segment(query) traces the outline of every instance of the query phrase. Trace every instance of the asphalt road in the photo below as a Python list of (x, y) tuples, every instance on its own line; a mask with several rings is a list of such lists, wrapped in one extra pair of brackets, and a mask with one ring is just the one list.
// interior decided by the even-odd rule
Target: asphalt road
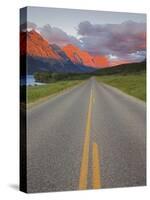
[(27, 192), (39, 192), (58, 191), (83, 189), (120, 187), (146, 185), (146, 108), (145, 103), (128, 96), (121, 92), (111, 87), (98, 83), (93, 77), (84, 84), (64, 93), (30, 109), (27, 114), (28, 118), (27, 149)]

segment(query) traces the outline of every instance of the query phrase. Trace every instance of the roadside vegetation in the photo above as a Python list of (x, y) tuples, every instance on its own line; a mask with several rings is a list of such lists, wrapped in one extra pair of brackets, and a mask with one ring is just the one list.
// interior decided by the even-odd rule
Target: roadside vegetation
[(58, 93), (66, 89), (70, 88), (83, 82), (83, 80), (84, 80), (90, 77), (90, 75), (88, 74), (76, 74), (58, 73), (42, 72), (38, 72), (34, 74), (34, 77), (36, 81), (42, 83), (46, 83), (42, 85), (38, 85), (31, 86), (31, 85), (27, 87), (27, 96), (28, 104), (33, 103), (37, 101), (50, 96)]
[(82, 74), (74, 73), (66, 73), (38, 72), (34, 74), (34, 77), (37, 82), (45, 83), (47, 84), (42, 85), (28, 86), (27, 89), (27, 95), (28, 103), (32, 103), (36, 101), (54, 94), (59, 93), (59, 92), (72, 87), (76, 85), (93, 76), (95, 76), (98, 81), (102, 82), (117, 88), (128, 94), (138, 98), (144, 101), (146, 101), (146, 61), (139, 63), (135, 63), (125, 64), (118, 66), (109, 68), (101, 69), (98, 70), (92, 73), (86, 73)]
[(144, 101), (146, 101), (146, 60), (142, 61), (144, 62), (139, 63), (135, 63), (123, 64), (119, 66), (109, 68), (100, 70), (97, 71), (96, 76), (98, 81), (102, 82), (117, 88), (130, 95), (140, 99)]
[(107, 84), (117, 88), (130, 95), (140, 99), (144, 101), (146, 101), (146, 74), (145, 72), (141, 72), (141, 73), (134, 74), (120, 75), (113, 75), (101, 76), (97, 77), (98, 82), (99, 81)]
[(28, 104), (31, 103), (32, 103), (43, 98), (48, 97), (51, 95), (53, 95), (60, 92), (64, 90), (72, 87), (76, 85), (81, 83), (83, 81), (79, 80), (74, 80), (70, 81), (59, 81), (43, 85), (31, 86), (27, 87), (27, 96)]

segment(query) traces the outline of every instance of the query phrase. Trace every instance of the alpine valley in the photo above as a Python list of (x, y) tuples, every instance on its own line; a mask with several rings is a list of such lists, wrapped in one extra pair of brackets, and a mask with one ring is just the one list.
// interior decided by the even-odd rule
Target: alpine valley
[(108, 62), (107, 57), (99, 55), (91, 55), (88, 51), (84, 51), (72, 44), (69, 44), (63, 47), (59, 47), (59, 46), (55, 44), (51, 44), (37, 32), (34, 30), (30, 30), (32, 31), (21, 32), (20, 35), (20, 53), (21, 57), (20, 60), (22, 68), (21, 70), (25, 71), (26, 65), (27, 67), (27, 74), (33, 74), (36, 72), (47, 71), (51, 72), (68, 73), (88, 73), (93, 72), (99, 68), (103, 68), (106, 67)]

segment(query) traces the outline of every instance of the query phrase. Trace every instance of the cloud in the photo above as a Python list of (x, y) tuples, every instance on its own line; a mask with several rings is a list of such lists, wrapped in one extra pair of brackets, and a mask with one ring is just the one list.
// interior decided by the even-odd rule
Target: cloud
[(39, 30), (42, 36), (47, 39), (50, 43), (55, 43), (61, 46), (64, 46), (71, 43), (71, 44), (75, 44), (76, 46), (80, 46), (80, 42), (76, 37), (69, 35), (65, 32), (59, 28), (50, 26), (49, 24), (48, 24), (40, 28), (39, 29)]
[(57, 27), (53, 27), (48, 24), (42, 27), (38, 27), (35, 23), (29, 22), (20, 25), (22, 31), (35, 29), (38, 32), (46, 39), (52, 44), (56, 44), (62, 47), (68, 44), (72, 44), (78, 47), (83, 50), (87, 51), (92, 54), (95, 55), (108, 56), (110, 65), (111, 65), (129, 62), (136, 62), (144, 60), (146, 56), (146, 23), (139, 23), (131, 21), (127, 21), (120, 24), (93, 24), (88, 21), (83, 21), (78, 25), (77, 29), (78, 39), (74, 36), (68, 34), (61, 29)]
[(61, 29), (57, 27), (53, 27), (48, 24), (41, 27), (38, 27), (35, 23), (31, 22), (27, 21), (29, 22), (20, 25), (21, 32), (22, 31), (28, 31), (26, 30), (31, 31), (33, 29), (40, 33), (43, 37), (49, 41), (50, 44), (55, 43), (60, 46), (64, 46), (68, 44), (73, 44), (79, 47), (81, 47), (81, 42), (75, 37), (66, 33), (66, 32)]
[(91, 53), (94, 54), (110, 55), (125, 59), (129, 58), (133, 61), (133, 57), (136, 58), (143, 58), (142, 56), (140, 57), (138, 52), (145, 52), (146, 50), (146, 24), (144, 23), (139, 23), (131, 21), (127, 21), (120, 24), (92, 24), (88, 21), (84, 21), (79, 24), (77, 29), (80, 36), (80, 40), (82, 41), (83, 47)]
[(116, 65), (118, 65), (124, 63), (139, 62), (143, 61), (144, 59), (145, 61), (146, 55), (146, 51), (135, 51), (137, 52), (127, 54), (121, 55), (119, 57), (114, 55), (110, 55), (112, 54), (108, 55), (108, 56), (110, 63), (111, 66)]
[(23, 31), (30, 30), (35, 29), (33, 30), (37, 29), (37, 25), (35, 23), (31, 22), (26, 22), (28, 23), (24, 23), (20, 25), (20, 30)]

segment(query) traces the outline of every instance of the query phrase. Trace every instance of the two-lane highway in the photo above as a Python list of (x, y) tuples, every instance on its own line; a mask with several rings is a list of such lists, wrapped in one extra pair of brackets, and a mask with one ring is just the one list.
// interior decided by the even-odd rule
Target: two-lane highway
[(101, 188), (144, 185), (146, 184), (146, 108), (145, 104), (110, 87), (99, 83), (93, 78), (82, 85), (49, 100), (28, 110), (27, 117), (28, 121), (27, 134), (27, 192), (41, 192), (54, 191), (73, 190), (95, 188)]

